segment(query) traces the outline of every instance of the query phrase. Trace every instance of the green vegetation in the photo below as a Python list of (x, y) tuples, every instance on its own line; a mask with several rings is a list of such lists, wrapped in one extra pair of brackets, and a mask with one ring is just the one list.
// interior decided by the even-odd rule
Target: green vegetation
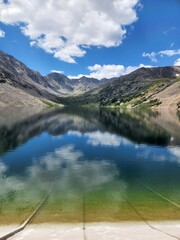
[(148, 109), (152, 107), (157, 106), (161, 104), (161, 102), (159, 99), (153, 98), (155, 94), (156, 94), (162, 91), (179, 80), (180, 79), (158, 79), (151, 84), (146, 87), (141, 93), (132, 94), (125, 97), (120, 100), (115, 101), (115, 99), (110, 105), (111, 107), (130, 108)]
[[(123, 109), (130, 108), (149, 109), (152, 107), (160, 105), (161, 101), (154, 96), (159, 93), (165, 89), (179, 80), (178, 78), (176, 79), (159, 79), (153, 80), (146, 84), (141, 87), (138, 87), (138, 83), (129, 82), (126, 87), (126, 88), (130, 90), (125, 91), (123, 86), (120, 86), (121, 90), (111, 89), (109, 86), (108, 91), (103, 85), (98, 89), (87, 92), (78, 96), (71, 96), (63, 98), (59, 98), (59, 100), (62, 104), (70, 106), (73, 105), (89, 106), (91, 107), (98, 106), (116, 108), (125, 108)], [(116, 92), (114, 95), (114, 90)]]
[(47, 100), (43, 99), (41, 101), (49, 107), (58, 107), (62, 106), (62, 105), (52, 101), (45, 99)]

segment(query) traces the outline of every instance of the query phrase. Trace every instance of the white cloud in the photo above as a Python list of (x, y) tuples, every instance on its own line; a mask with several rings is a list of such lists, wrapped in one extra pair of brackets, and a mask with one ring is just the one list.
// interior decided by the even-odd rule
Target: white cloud
[(88, 139), (88, 143), (94, 146), (102, 145), (103, 146), (112, 146), (116, 147), (120, 146), (120, 140), (117, 136), (109, 134), (110, 133), (102, 133), (98, 131), (97, 132), (91, 133), (87, 133), (86, 136), (88, 136), (89, 140)]
[(175, 61), (174, 66), (180, 66), (180, 58), (179, 58)]
[(176, 55), (180, 55), (180, 49), (176, 50), (168, 50), (160, 51), (158, 54), (162, 55), (161, 56), (165, 55), (169, 57), (175, 56)]
[(149, 59), (153, 62), (157, 62), (157, 57), (156, 59), (157, 53), (156, 52), (146, 53), (145, 52), (141, 55), (144, 57), (146, 57), (151, 58)]
[(0, 21), (5, 24), (18, 25), (23, 33), (25, 35), (29, 37), (31, 46), (37, 46), (52, 54), (57, 58), (66, 62), (75, 63), (75, 57), (83, 57), (86, 53), (85, 49), (89, 46), (95, 46), (112, 47), (120, 45), (126, 33), (125, 27), (132, 24), (137, 20), (136, 7), (139, 3), (139, 0), (106, 0), (102, 2), (95, 0), (60, 0), (62, 1), (42, 0), (37, 1), (35, 0), (12, 0), (7, 3), (1, 0), (0, 1)]
[(147, 68), (151, 68), (156, 66), (148, 65), (141, 64), (138, 66), (128, 66), (126, 69), (126, 73), (124, 74), (128, 74), (138, 69), (143, 67)]
[(167, 151), (163, 152), (159, 149), (159, 152), (155, 152), (151, 149), (145, 149), (144, 146), (140, 146), (140, 150), (137, 154), (137, 158), (143, 158), (148, 160), (151, 159), (153, 161), (159, 161), (163, 162), (167, 161), (172, 162), (179, 164), (180, 164), (180, 147), (171, 147), (167, 148)]
[(108, 184), (115, 179), (118, 173), (114, 164), (110, 163), (106, 160), (96, 161), (88, 161), (82, 152), (74, 149), (76, 148), (72, 145), (69, 145), (55, 149), (55, 151), (48, 153), (44, 156), (39, 159), (35, 159), (34, 164), (30, 166), (28, 172), (30, 177), (33, 181), (39, 184), (48, 185), (50, 181), (53, 181), (54, 185), (56, 185), (63, 190), (70, 192), (75, 194), (79, 194), (79, 189), (82, 189), (82, 185), (86, 191), (91, 190), (97, 186), (100, 187), (100, 185)]
[(5, 36), (5, 32), (4, 31), (0, 29), (0, 38), (4, 38)]
[(91, 72), (89, 76), (95, 78), (99, 79), (108, 78), (117, 77), (121, 75), (125, 72), (125, 69), (123, 65), (103, 65), (95, 64), (94, 66), (90, 66), (89, 65), (88, 70)]
[(59, 168), (62, 162), (58, 159), (60, 159), (63, 161), (69, 161), (69, 164), (73, 164), (72, 163), (77, 161), (83, 156), (82, 152), (74, 150), (74, 146), (72, 145), (68, 145), (68, 146), (61, 148), (57, 149), (52, 153), (50, 153), (45, 156), (41, 159), (40, 164), (44, 166), (46, 170), (50, 171), (54, 171), (58, 169), (56, 168)]
[(146, 57), (151, 58), (149, 59), (153, 62), (157, 62), (157, 58), (158, 56), (162, 57), (166, 56), (171, 57), (176, 55), (180, 55), (180, 49), (176, 49), (178, 50), (165, 50), (157, 52), (145, 53), (145, 52), (141, 55), (144, 57)]
[[(99, 160), (89, 161), (86, 157), (80, 150), (76, 150), (74, 145), (69, 145), (60, 147), (51, 152), (47, 153), (43, 156), (34, 159), (32, 165), (27, 167), (22, 176), (17, 175), (13, 176), (6, 175), (7, 166), (0, 161), (0, 184), (1, 188), (0, 193), (1, 209), (6, 211), (10, 206), (12, 212), (17, 209), (22, 209), (28, 206), (33, 209), (41, 201), (43, 196), (51, 190), (51, 203), (64, 200), (66, 205), (67, 202), (70, 208), (73, 201), (73, 206), (79, 204), (79, 200), (82, 199), (82, 193), (86, 194), (87, 192), (91, 192), (91, 195), (97, 197), (97, 193), (100, 189), (105, 190), (104, 201), (113, 206), (113, 211), (118, 212), (120, 201), (123, 201), (123, 197), (126, 193), (127, 185), (122, 179), (119, 179), (119, 173), (115, 164), (104, 159)], [(13, 196), (13, 203), (6, 198), (9, 196)], [(117, 175), (119, 180), (117, 181)], [(87, 197), (90, 196), (88, 193)]]
[(69, 130), (71, 131), (68, 131), (68, 135), (74, 135), (80, 137), (84, 136), (83, 135), (81, 132), (73, 130)]
[(120, 137), (119, 136), (114, 134), (110, 134), (109, 132), (102, 132), (98, 130), (93, 132), (88, 132), (84, 134), (78, 131), (70, 131), (69, 130), (68, 135), (73, 135), (79, 137), (80, 137), (84, 136), (88, 138), (87, 143), (93, 146), (100, 146), (98, 145), (104, 146), (117, 147), (123, 145), (130, 145), (131, 143), (128, 139)]
[(107, 132), (105, 132), (95, 131), (97, 132), (93, 132), (87, 133), (84, 135), (88, 137), (88, 144), (92, 145), (93, 146), (100, 146), (98, 145), (104, 146), (117, 147), (123, 145), (127, 145), (131, 144), (131, 142), (124, 138), (118, 136), (114, 134), (111, 134)]
[(146, 68), (153, 67), (153, 66), (141, 64), (138, 66), (131, 66), (125, 67), (122, 65), (102, 65), (96, 64), (93, 66), (89, 66), (88, 69), (90, 72), (90, 74), (86, 75), (80, 74), (76, 76), (67, 76), (71, 79), (77, 79), (83, 76), (85, 76), (89, 78), (95, 78), (100, 80), (104, 78), (108, 78), (119, 77), (122, 75), (128, 74), (142, 67), (148, 67)]
[(64, 72), (65, 71), (55, 70), (51, 70), (51, 73), (56, 73), (63, 74)]

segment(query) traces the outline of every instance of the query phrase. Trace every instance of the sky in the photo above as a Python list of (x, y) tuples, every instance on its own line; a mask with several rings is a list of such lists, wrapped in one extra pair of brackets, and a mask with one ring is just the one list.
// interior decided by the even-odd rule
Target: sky
[(83, 76), (91, 77), (99, 79), (117, 77), (131, 72), (139, 67), (166, 66), (180, 66), (180, 0), (72, 0), (0, 0), (0, 50), (12, 55), (32, 69), (38, 71), (43, 75), (53, 72), (58, 72), (70, 77), (75, 78)]

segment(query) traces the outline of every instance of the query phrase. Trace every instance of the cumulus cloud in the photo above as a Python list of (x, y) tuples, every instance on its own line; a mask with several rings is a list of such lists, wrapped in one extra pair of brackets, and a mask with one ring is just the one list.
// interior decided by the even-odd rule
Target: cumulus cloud
[[(96, 199), (100, 190), (102, 190), (104, 194), (103, 198), (104, 202), (109, 204), (112, 208), (113, 213), (119, 211), (119, 204), (124, 200), (123, 196), (126, 194), (127, 186), (126, 182), (122, 179), (119, 179), (119, 172), (115, 164), (104, 159), (91, 161), (86, 159), (82, 151), (76, 150), (74, 145), (65, 145), (67, 146), (60, 147), (51, 152), (47, 153), (43, 156), (34, 159), (33, 163), (27, 167), (26, 172), (20, 176), (16, 174), (13, 176), (5, 175), (7, 168), (5, 164), (0, 161), (0, 181), (1, 190), (0, 191), (0, 196), (1, 208), (5, 215), (7, 212), (16, 213), (21, 209), (31, 210), (35, 208), (40, 201), (42, 201), (43, 196), (51, 190), (51, 196), (49, 199), (49, 204), (54, 206), (54, 202), (63, 202), (63, 208), (67, 206), (70, 208), (75, 206), (80, 207), (81, 201), (85, 200), (82, 196), (86, 195), (86, 200), (90, 196)], [(85, 193), (91, 192), (91, 194), (87, 194)]]
[(64, 72), (65, 71), (55, 70), (51, 70), (51, 73), (56, 73), (63, 74)]
[(95, 78), (99, 79), (108, 78), (117, 77), (123, 73), (124, 73), (125, 69), (123, 65), (104, 65), (102, 66), (98, 64), (93, 65), (95, 66), (90, 66), (89, 65), (88, 70), (91, 72), (89, 76)]
[(161, 147), (160, 149), (156, 149), (156, 151), (153, 151), (153, 149), (146, 149), (142, 144), (139, 148), (140, 150), (141, 151), (137, 152), (137, 158), (142, 158), (147, 160), (151, 159), (152, 161), (169, 162), (173, 162), (179, 164), (180, 164), (180, 147), (171, 147), (167, 148), (167, 150), (162, 152)]
[[(99, 162), (95, 161), (91, 162), (86, 160), (82, 152), (74, 149), (76, 148), (72, 145), (68, 145), (63, 147), (58, 148), (53, 151), (48, 153), (44, 156), (34, 159), (33, 164), (27, 168), (26, 174), (26, 178), (21, 178), (17, 176), (6, 176), (7, 167), (0, 159), (0, 185), (1, 183), (0, 200), (5, 196), (5, 198), (10, 191), (15, 191), (18, 196), (18, 193), (27, 192), (23, 196), (27, 201), (30, 196), (34, 198), (36, 193), (38, 198), (42, 197), (42, 191), (48, 191), (52, 185), (57, 185), (57, 187), (67, 190), (76, 191), (84, 185), (86, 189), (104, 184), (114, 180), (118, 173), (115, 166), (111, 163), (105, 160)], [(26, 192), (28, 188), (30, 191)], [(30, 195), (27, 194), (31, 192)], [(39, 193), (38, 195), (37, 190)]]
[(84, 134), (89, 138), (88, 140), (88, 144), (95, 146), (100, 146), (98, 145), (116, 147), (120, 146), (121, 142), (120, 138), (118, 136), (109, 134), (110, 133), (102, 133), (99, 131), (96, 132)]
[(71, 79), (77, 79), (83, 76), (85, 76), (89, 78), (95, 78), (100, 80), (104, 78), (109, 78), (118, 77), (123, 75), (128, 74), (142, 67), (153, 67), (153, 66), (141, 64), (138, 66), (130, 66), (126, 67), (122, 65), (102, 65), (96, 64), (93, 66), (89, 66), (88, 69), (90, 72), (90, 73), (85, 75), (81, 74), (80, 74), (76, 76), (67, 76)]
[(180, 49), (176, 50), (168, 50), (160, 51), (158, 54), (162, 56), (165, 55), (169, 57), (175, 56), (176, 55), (180, 55)]
[(153, 62), (157, 62), (157, 53), (156, 52), (146, 53), (145, 52), (141, 55), (144, 57), (146, 57), (151, 58), (149, 59)]
[(179, 58), (175, 61), (174, 66), (180, 66), (180, 58)]
[(98, 130), (99, 131), (90, 132), (86, 132), (88, 133), (83, 134), (77, 131), (69, 131), (68, 134), (70, 135), (74, 135), (78, 137), (80, 137), (84, 136), (88, 138), (87, 141), (87, 143), (93, 146), (104, 146), (117, 147), (123, 145), (127, 145), (131, 144), (131, 142), (125, 138), (123, 138), (119, 136), (114, 134), (110, 134), (109, 132), (102, 132)]
[[(75, 145), (67, 145), (56, 149), (52, 152), (47, 153), (46, 155), (39, 158), (35, 159), (33, 165), (28, 168), (28, 172), (31, 183), (36, 182), (39, 189), (47, 189), (53, 185), (61, 196), (66, 194), (70, 194), (72, 200), (72, 196), (79, 195), (79, 190), (83, 189), (87, 191), (98, 188), (106, 184), (109, 184), (115, 181), (118, 174), (118, 172), (115, 165), (111, 163), (104, 159), (100, 161), (88, 161), (80, 150), (75, 150)], [(125, 191), (125, 184), (122, 180), (120, 183)], [(114, 190), (110, 189), (111, 193)], [(58, 194), (58, 192), (55, 193)]]
[(180, 49), (176, 49), (178, 50), (165, 50), (157, 52), (145, 53), (145, 51), (142, 55), (143, 57), (147, 57), (151, 59), (150, 60), (153, 62), (157, 62), (158, 58), (157, 60), (158, 56), (163, 57), (165, 56), (170, 57), (177, 55), (180, 55)]
[(59, 1), (51, 0), (38, 0), (40, 1), (32, 0), (12, 0), (7, 2), (0, 0), (0, 22), (7, 24), (19, 26), (23, 34), (29, 37), (31, 46), (36, 46), (43, 49), (48, 53), (52, 54), (57, 58), (66, 62), (75, 63), (75, 57), (83, 57), (86, 53), (86, 47), (93, 46), (97, 46), (110, 47), (119, 46), (126, 34), (126, 26), (130, 25), (137, 20), (136, 5), (138, 8), (139, 0), (106, 0), (102, 2), (95, 0), (63, 0)]
[(4, 38), (5, 36), (5, 32), (4, 31), (0, 29), (0, 38)]

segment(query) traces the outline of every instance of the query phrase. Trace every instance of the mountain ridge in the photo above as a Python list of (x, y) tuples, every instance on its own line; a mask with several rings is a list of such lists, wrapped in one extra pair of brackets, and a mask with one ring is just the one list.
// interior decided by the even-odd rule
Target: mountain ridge
[[(15, 87), (19, 88), (32, 95), (38, 97), (43, 97), (56, 102), (58, 96), (65, 96), (73, 94), (79, 94), (97, 87), (103, 83), (96, 79), (91, 79), (84, 77), (76, 80), (70, 79), (63, 74), (55, 73), (51, 73), (43, 77), (40, 73), (29, 68), (23, 63), (12, 56), (0, 51), (0, 66), (1, 82), (6, 80), (2, 77), (11, 75), (11, 79), (9, 79), (9, 83), (11, 83)], [(28, 92), (25, 86), (27, 86)]]
[[(123, 107), (129, 108), (134, 107), (140, 107), (145, 105), (149, 107), (157, 106), (161, 104), (161, 102), (158, 98), (154, 99), (153, 96), (158, 93), (164, 90), (174, 84), (178, 81), (176, 91), (172, 92), (176, 94), (176, 99), (177, 101), (173, 107), (179, 108), (180, 98), (180, 93), (178, 97), (177, 96), (180, 91), (180, 67), (174, 67), (168, 66), (166, 67), (144, 68), (145, 67), (140, 68), (129, 74), (113, 79), (108, 83), (103, 85), (96, 89), (92, 90), (74, 98), (70, 97), (66, 99), (61, 99), (64, 104), (96, 105), (102, 106)], [(164, 108), (167, 106), (163, 106)]]
[[(157, 95), (157, 94), (176, 82), (179, 77), (180, 79), (180, 67), (170, 67), (172, 66), (148, 68), (143, 67), (136, 70), (129, 74), (115, 78), (98, 80), (94, 78), (88, 78), (84, 76), (78, 79), (71, 79), (62, 74), (56, 73), (50, 73), (43, 77), (40, 73), (29, 68), (24, 64), (12, 56), (0, 51), (0, 99), (1, 105), (7, 106), (12, 105), (23, 105), (23, 100), (28, 107), (33, 101), (32, 105), (39, 105), (43, 104), (47, 101), (69, 105), (94, 105), (105, 106), (107, 105), (119, 107), (137, 107), (144, 103), (152, 106), (162, 104), (159, 102), (169, 102), (162, 99), (164, 95), (167, 99), (168, 91), (166, 90), (165, 94)], [(180, 100), (178, 96), (179, 83), (178, 81), (176, 89), (171, 88), (171, 93), (175, 94), (178, 107)], [(156, 94), (160, 99), (151, 97)], [(13, 89), (15, 93), (13, 97)]]

